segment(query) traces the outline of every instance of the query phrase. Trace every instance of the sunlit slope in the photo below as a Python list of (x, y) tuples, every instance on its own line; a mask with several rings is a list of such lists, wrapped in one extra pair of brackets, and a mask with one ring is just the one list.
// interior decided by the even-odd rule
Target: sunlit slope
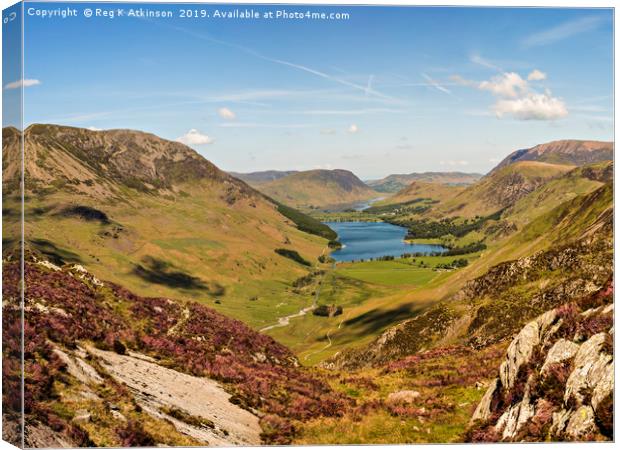
[(403, 203), (410, 202), (417, 199), (428, 199), (439, 202), (445, 202), (453, 198), (466, 188), (463, 186), (458, 186), (435, 183), (418, 181), (413, 181), (407, 186), (393, 195), (382, 201), (376, 203), (377, 205), (388, 204)]
[(290, 206), (303, 208), (322, 207), (349, 204), (381, 196), (365, 184), (349, 170), (314, 170), (295, 173), (268, 183), (262, 184), (258, 187), (260, 191), (282, 203)]
[(574, 166), (552, 164), (533, 161), (524, 161), (515, 163), (493, 171), (489, 174), (454, 197), (433, 210), (433, 215), (474, 217), (488, 215), (510, 206), (552, 179), (558, 177), (574, 168)]
[(457, 172), (423, 172), (421, 173), (399, 174), (393, 174), (379, 180), (373, 180), (367, 181), (368, 185), (379, 192), (391, 194), (396, 193), (404, 189), (413, 182), (440, 184), (450, 186), (465, 186), (473, 183), (482, 177), (482, 174)]
[[(398, 325), (387, 328), (383, 335), (370, 343), (366, 340), (360, 345), (351, 347), (335, 358), (335, 363), (344, 367), (353, 367), (402, 357), (430, 347), (460, 344), (479, 346), (496, 342), (509, 336), (525, 323), (548, 309), (597, 290), (606, 284), (613, 274), (613, 183), (606, 183), (598, 189), (565, 202), (535, 219), (506, 241), (489, 248), (467, 267), (446, 276), (439, 285), (429, 284), (427, 288), (402, 295), (397, 302), (384, 306), (384, 313), (397, 310), (398, 305), (421, 305), (417, 311), (412, 308), (409, 316)], [(423, 298), (429, 303), (424, 308)]]
[[(298, 310), (308, 300), (289, 292), (291, 282), (308, 272), (309, 268), (274, 252), (280, 248), (294, 250), (305, 260), (315, 263), (327, 241), (323, 238), (298, 230), (297, 225), (278, 211), (278, 206), (244, 183), (223, 172), (188, 147), (144, 133), (124, 130), (97, 132), (81, 129), (48, 125), (35, 125), (26, 130), (26, 239), (28, 248), (55, 263), (80, 263), (96, 275), (146, 295), (192, 298), (209, 303), (219, 310), (258, 327), (271, 322), (280, 314)], [(4, 215), (7, 222), (19, 222), (19, 197), (6, 198)], [(13, 180), (14, 163), (5, 166), (5, 180)], [(17, 152), (18, 148), (8, 140), (5, 155)]]
[(613, 159), (613, 142), (578, 140), (559, 140), (537, 145), (531, 148), (518, 150), (512, 153), (499, 163), (495, 170), (500, 169), (508, 165), (521, 161), (536, 161), (557, 164), (581, 166), (604, 161), (608, 161)]
[(549, 211), (555, 207), (579, 195), (588, 193), (600, 187), (606, 182), (611, 181), (613, 176), (613, 162), (605, 161), (600, 163), (579, 167), (543, 185), (530, 194), (519, 200), (505, 211), (502, 216), (514, 223), (519, 227), (531, 221), (535, 218)]
[[(303, 329), (323, 332), (323, 339), (318, 339), (315, 334), (307, 334), (306, 345), (313, 349), (309, 356), (310, 361), (324, 359), (348, 348), (362, 349), (394, 324), (416, 317), (429, 311), (432, 322), (445, 334), (442, 321), (455, 319), (467, 311), (467, 304), (449, 302), (449, 310), (442, 309), (442, 300), (453, 298), (472, 280), (488, 273), (496, 266), (531, 257), (540, 252), (552, 252), (573, 242), (588, 240), (592, 236), (602, 243), (609, 234), (609, 224), (613, 215), (613, 191), (611, 183), (601, 183), (597, 188), (554, 206), (508, 236), (490, 242), (488, 248), (481, 252), (467, 256), (470, 265), (462, 269), (451, 271), (436, 271), (418, 268), (406, 260), (390, 262), (374, 261), (350, 266), (343, 265), (337, 270), (338, 275), (354, 281), (366, 281), (362, 286), (375, 286), (384, 288), (359, 304), (351, 304), (346, 308), (344, 317), (331, 319), (331, 328), (325, 327), (317, 328), (318, 322), (305, 318), (301, 322)], [(546, 280), (553, 278), (559, 283), (573, 276), (570, 263), (559, 259), (564, 276), (547, 275), (544, 269), (536, 273), (536, 286), (545, 286)], [(607, 250), (585, 244), (583, 248), (593, 252), (592, 261), (605, 260)], [(426, 323), (421, 331), (434, 338)], [(454, 333), (465, 332), (456, 321)], [(588, 261), (589, 256), (583, 253), (579, 260)], [(515, 262), (515, 267), (521, 267), (525, 262)], [(430, 259), (418, 258), (418, 262), (425, 260), (432, 265)], [(324, 336), (329, 330), (329, 342)], [(386, 291), (385, 286), (397, 287)], [(390, 266), (391, 271), (385, 271), (385, 266)], [(530, 288), (525, 278), (522, 282)], [(496, 279), (491, 275), (488, 280)]]

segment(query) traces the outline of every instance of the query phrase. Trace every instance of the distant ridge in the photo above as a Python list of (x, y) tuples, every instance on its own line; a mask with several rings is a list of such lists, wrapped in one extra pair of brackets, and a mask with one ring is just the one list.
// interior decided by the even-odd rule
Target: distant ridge
[(422, 172), (424, 173), (393, 174), (378, 180), (369, 180), (365, 183), (378, 192), (395, 193), (400, 191), (408, 186), (413, 182), (417, 182), (432, 183), (451, 186), (464, 186), (472, 184), (478, 180), (484, 175), (476, 173), (452, 172)]
[(262, 184), (277, 180), (284, 177), (291, 175), (298, 172), (294, 170), (288, 171), (267, 170), (265, 171), (259, 171), (247, 173), (231, 172), (227, 172), (232, 176), (241, 180), (253, 186)]
[(370, 199), (379, 195), (372, 189), (360, 180), (356, 175), (349, 171), (340, 169), (330, 170), (323, 170), (319, 169), (294, 173), (271, 182), (262, 184), (256, 187), (263, 193), (286, 205), (306, 208), (348, 204)]

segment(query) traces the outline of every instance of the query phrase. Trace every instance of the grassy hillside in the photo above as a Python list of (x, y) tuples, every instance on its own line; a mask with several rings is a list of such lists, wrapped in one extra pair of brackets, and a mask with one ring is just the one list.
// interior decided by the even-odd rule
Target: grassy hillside
[(351, 172), (344, 170), (310, 170), (312, 171), (299, 172), (259, 186), (260, 191), (286, 205), (301, 208), (323, 208), (349, 204), (378, 197), (379, 195), (360, 180)]
[(521, 161), (534, 161), (545, 162), (553, 164), (572, 165), (578, 166), (613, 160), (613, 151), (614, 147), (613, 142), (590, 141), (580, 140), (560, 140), (534, 146), (533, 148), (518, 150), (512, 153), (502, 161), (498, 165), (495, 170), (500, 169), (508, 165)]
[(457, 195), (466, 188), (463, 186), (459, 186), (425, 182), (415, 181), (410, 184), (386, 199), (376, 203), (377, 206), (385, 204), (404, 203), (421, 198), (430, 199), (439, 202), (445, 202)]
[(434, 215), (469, 217), (487, 215), (512, 205), (517, 201), (532, 192), (545, 183), (572, 170), (575, 166), (551, 164), (533, 161), (525, 161), (512, 164), (493, 171), (476, 183), (470, 186), (434, 210)]
[(582, 194), (586, 194), (600, 187), (606, 182), (610, 181), (612, 177), (613, 165), (610, 161), (576, 168), (556, 179), (552, 180), (538, 188), (531, 194), (519, 200), (504, 212), (502, 216), (520, 226), (545, 213), (557, 206)]
[(401, 174), (393, 174), (379, 180), (373, 180), (367, 181), (368, 185), (378, 192), (387, 193), (396, 193), (404, 189), (413, 182), (430, 183), (439, 184), (449, 186), (465, 186), (473, 183), (482, 177), (482, 174), (455, 172), (425, 172), (421, 173)]
[[(99, 277), (122, 285), (143, 295), (191, 298), (211, 305), (220, 311), (259, 327), (272, 322), (280, 314), (298, 311), (307, 299), (290, 292), (290, 284), (309, 270), (296, 262), (278, 255), (274, 250), (280, 248), (296, 251), (305, 260), (315, 263), (324, 250), (328, 240), (301, 230), (332, 237), (328, 229), (306, 216), (287, 209), (281, 214), (279, 206), (245, 184), (222, 172), (188, 147), (139, 132), (127, 131), (96, 132), (75, 128), (36, 124), (26, 131), (26, 239), (28, 248), (57, 263), (80, 263)], [(5, 157), (5, 187), (4, 217), (5, 231), (19, 223), (19, 195), (9, 186), (13, 178), (12, 155), (19, 152), (14, 140), (6, 140), (3, 150)], [(4, 239), (16, 242), (13, 236), (5, 233)]]

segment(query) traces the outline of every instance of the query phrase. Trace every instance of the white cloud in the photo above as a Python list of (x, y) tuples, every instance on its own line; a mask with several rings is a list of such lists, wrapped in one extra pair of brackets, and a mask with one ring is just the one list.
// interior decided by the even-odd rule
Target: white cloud
[(40, 80), (34, 79), (25, 79), (23, 80), (19, 80), (12, 82), (9, 83), (4, 86), (4, 89), (17, 89), (22, 87), (29, 87), (39, 85), (41, 84)]
[(568, 116), (568, 111), (563, 100), (552, 96), (550, 92), (541, 93), (543, 94), (531, 92), (524, 96), (516, 99), (501, 99), (492, 107), (498, 118), (508, 115), (520, 120), (554, 120)]
[(355, 124), (351, 124), (348, 129), (347, 131), (352, 134), (354, 134), (358, 132), (359, 130), (358, 126)]
[(103, 131), (101, 130), (103, 129), (99, 128), (93, 126), (89, 126), (88, 129), (88, 130), (93, 131)]
[(491, 109), (497, 118), (510, 117), (520, 120), (554, 120), (568, 116), (568, 110), (562, 98), (554, 97), (548, 89), (543, 93), (537, 92), (531, 87), (528, 81), (536, 81), (546, 79), (546, 74), (536, 69), (529, 74), (526, 80), (514, 72), (505, 72), (488, 80), (480, 82), (465, 79), (457, 75), (451, 78), (459, 84), (491, 92), (497, 99)]
[(603, 17), (599, 16), (587, 16), (579, 19), (567, 22), (554, 27), (531, 34), (522, 41), (523, 46), (530, 47), (550, 44), (559, 41), (566, 39), (575, 35), (595, 29), (603, 22)]
[(201, 133), (195, 129), (190, 129), (186, 134), (177, 138), (176, 141), (180, 142), (186, 145), (202, 145), (211, 144), (213, 141), (213, 139), (206, 135)]
[(223, 107), (218, 109), (218, 115), (222, 118), (228, 120), (233, 120), (236, 118), (236, 114), (232, 111), (225, 107)]
[(480, 90), (487, 90), (493, 93), (494, 95), (504, 97), (517, 97), (519, 94), (527, 89), (527, 81), (521, 78), (521, 76), (513, 72), (507, 72), (500, 75), (494, 76), (490, 80), (481, 82), (478, 86)]
[(546, 73), (543, 72), (537, 69), (535, 69), (528, 75), (527, 79), (531, 81), (538, 81), (545, 80), (547, 77)]

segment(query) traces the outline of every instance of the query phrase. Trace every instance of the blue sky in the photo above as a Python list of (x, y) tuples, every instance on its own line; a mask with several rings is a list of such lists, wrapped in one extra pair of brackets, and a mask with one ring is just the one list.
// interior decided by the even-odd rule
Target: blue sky
[[(529, 9), (341, 7), (268, 6), (252, 8), (261, 12), (283, 9), (350, 13), (349, 20), (291, 20), (84, 18), (83, 8), (103, 5), (66, 4), (78, 10), (78, 18), (43, 18), (25, 15), (25, 123), (54, 123), (101, 129), (122, 128), (144, 130), (169, 139), (181, 139), (224, 170), (245, 171), (277, 169), (347, 168), (366, 180), (394, 173), (434, 170), (487, 171), (511, 151), (556, 139), (613, 139), (612, 11), (600, 9)], [(211, 15), (215, 9), (229, 11), (244, 6), (204, 5)], [(55, 9), (66, 5), (28, 3), (25, 8)], [(156, 4), (148, 8), (177, 11), (184, 6)], [(4, 94), (11, 95), (10, 81), (5, 73)]]

